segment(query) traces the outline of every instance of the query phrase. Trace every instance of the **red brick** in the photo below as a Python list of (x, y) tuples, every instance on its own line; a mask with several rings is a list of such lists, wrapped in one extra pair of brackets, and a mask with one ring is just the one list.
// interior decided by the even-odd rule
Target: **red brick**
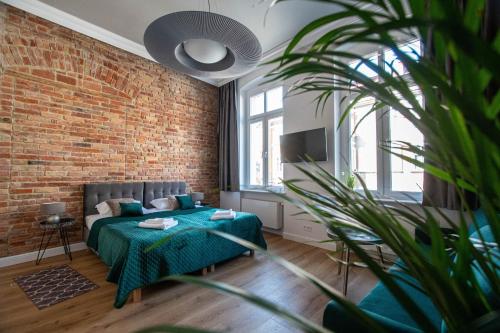
[[(168, 69), (162, 66), (77, 33), (4, 4), (0, 4), (7, 15), (0, 15), (0, 37), (5, 43), (1, 48), (4, 71), (0, 78), (0, 129), (3, 133), (0, 148), (0, 257), (28, 252), (40, 241), (39, 217), (39, 204), (57, 199), (67, 203), (67, 210), (77, 221), (71, 241), (80, 241), (81, 235), (83, 188), (84, 183), (166, 180), (185, 180), (192, 189), (206, 192), (207, 200), (217, 205), (219, 196), (213, 190), (217, 185), (217, 88)], [(59, 246), (55, 240), (52, 246)]]
[(68, 84), (72, 85), (76, 85), (76, 79), (65, 75), (59, 74), (57, 74), (57, 81), (59, 81)]
[(35, 68), (31, 70), (31, 74), (35, 76), (41, 77), (46, 79), (53, 80), (55, 76), (53, 72), (49, 70), (46, 70), (36, 69)]

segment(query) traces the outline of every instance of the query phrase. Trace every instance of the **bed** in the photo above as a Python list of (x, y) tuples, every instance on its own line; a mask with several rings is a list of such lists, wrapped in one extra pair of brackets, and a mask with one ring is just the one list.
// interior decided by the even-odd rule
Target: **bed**
[[(114, 306), (120, 308), (125, 304), (132, 291), (136, 300), (140, 299), (140, 289), (155, 283), (161, 278), (170, 275), (187, 273), (205, 269), (215, 264), (238, 256), (248, 251), (245, 247), (199, 229), (208, 228), (223, 231), (240, 237), (264, 248), (266, 244), (262, 232), (262, 223), (254, 214), (237, 212), (234, 220), (209, 221), (215, 209), (210, 207), (197, 207), (193, 209), (169, 211), (150, 211), (141, 217), (107, 217), (98, 219), (86, 226), (87, 244), (110, 269), (107, 280), (118, 284)], [(182, 182), (147, 182), (139, 183), (89, 184), (84, 186), (84, 217), (97, 215), (96, 205), (108, 199), (121, 198), (133, 198), (141, 202), (146, 209), (151, 209), (150, 201), (170, 195), (186, 194), (186, 184)], [(137, 226), (139, 221), (160, 217), (173, 217), (179, 222), (176, 227), (166, 230), (143, 229)], [(151, 251), (144, 251), (153, 243), (175, 233), (167, 243)], [(186, 232), (177, 233), (182, 230)]]

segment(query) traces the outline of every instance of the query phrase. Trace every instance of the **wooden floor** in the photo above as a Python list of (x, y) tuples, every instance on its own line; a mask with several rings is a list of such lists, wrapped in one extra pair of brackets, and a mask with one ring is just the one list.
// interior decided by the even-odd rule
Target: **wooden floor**
[[(143, 301), (139, 303), (130, 303), (119, 309), (112, 308), (117, 285), (106, 282), (107, 267), (89, 250), (74, 253), (73, 262), (67, 261), (64, 256), (60, 256), (44, 259), (38, 267), (31, 263), (25, 263), (0, 269), (0, 332), (130, 332), (152, 325), (164, 323), (194, 326), (209, 329), (239, 332), (294, 332), (294, 328), (272, 315), (238, 299), (189, 285), (166, 283), (147, 288), (143, 292)], [(209, 274), (205, 277), (235, 285), (265, 297), (320, 324), (324, 307), (328, 300), (313, 287), (263, 256), (256, 253), (255, 257), (242, 256), (216, 266), (215, 272)], [(13, 280), (17, 276), (37, 271), (44, 268), (66, 263), (99, 285), (98, 289), (42, 310), (37, 309)], [(340, 290), (342, 283), (342, 278), (336, 274), (337, 265), (325, 255), (326, 251), (310, 246), (283, 239), (277, 235), (265, 234), (270, 251), (283, 257), (298, 265)], [(362, 268), (353, 268), (350, 274), (348, 298), (357, 302), (377, 281), (368, 271)]]

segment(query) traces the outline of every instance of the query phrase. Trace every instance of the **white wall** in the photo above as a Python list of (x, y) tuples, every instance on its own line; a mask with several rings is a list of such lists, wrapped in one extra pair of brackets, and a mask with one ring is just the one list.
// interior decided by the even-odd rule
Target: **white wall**
[(232, 209), (236, 211), (239, 211), (241, 206), (240, 199), (240, 192), (229, 192), (221, 191), (220, 194), (220, 208), (227, 209)]
[[(317, 128), (326, 127), (327, 131), (328, 161), (319, 163), (327, 170), (334, 172), (334, 113), (333, 102), (328, 103), (323, 112), (319, 112), (317, 116), (315, 116), (316, 105), (313, 99), (318, 95), (314, 93), (310, 93), (292, 96), (287, 96), (284, 98), (283, 127), (284, 134), (313, 129)], [(294, 216), (299, 210), (290, 204), (285, 202), (283, 212), (283, 228), (280, 233), (286, 238), (309, 244), (334, 250), (335, 248), (334, 244), (322, 244), (317, 242), (328, 239), (325, 227), (309, 220), (306, 215), (298, 216)], [(268, 67), (262, 67), (257, 70), (249, 74), (238, 80), (239, 87), (243, 90), (250, 89), (260, 82), (258, 81), (272, 68)], [(263, 193), (247, 191), (240, 192), (240, 198), (252, 198), (261, 200), (278, 201), (282, 199), (267, 193)], [(304, 178), (299, 171), (295, 169), (293, 164), (284, 164), (284, 179), (300, 178)], [(228, 195), (222, 192), (221, 197), (221, 206), (234, 207), (230, 198), (235, 198), (236, 194)], [(293, 84), (296, 79), (292, 81), (284, 82), (285, 89)]]
[[(318, 163), (333, 174), (334, 170), (334, 111), (333, 102), (329, 101), (324, 109), (315, 114), (316, 106), (314, 99), (318, 93), (308, 93), (288, 97), (284, 99), (284, 134), (324, 127), (327, 129), (327, 137), (328, 161)], [(325, 227), (320, 224), (312, 222), (306, 215), (295, 216), (300, 210), (291, 204), (285, 202), (284, 211), (284, 221), (283, 236), (289, 239), (306, 242), (317, 241), (328, 239)], [(300, 171), (295, 168), (294, 164), (284, 164), (284, 179), (304, 179), (305, 177)], [(306, 188), (313, 189), (313, 185), (305, 183)], [(290, 85), (294, 82), (286, 82), (285, 85)]]
[[(287, 96), (284, 100), (284, 134), (322, 127), (327, 127), (328, 161), (319, 163), (322, 167), (335, 174), (340, 162), (334, 158), (337, 141), (335, 123), (335, 111), (339, 108), (338, 95), (328, 102), (322, 113), (315, 115), (315, 100), (316, 94), (311, 93), (292, 96)], [(309, 220), (306, 215), (295, 216), (299, 211), (296, 207), (285, 202), (283, 210), (283, 228), (280, 232), (285, 238), (321, 247), (326, 247), (333, 250), (335, 244), (321, 244), (317, 242), (327, 239), (325, 227)], [(268, 193), (244, 191), (240, 193), (221, 193), (221, 207), (240, 209), (239, 200), (243, 198), (250, 198), (273, 201), (281, 201), (281, 199)], [(259, 81), (271, 68), (267, 67), (262, 67), (240, 79), (238, 83), (241, 89), (249, 89), (254, 87)], [(284, 164), (284, 179), (290, 179), (303, 178), (300, 172), (294, 168), (294, 164)], [(445, 215), (454, 220), (458, 219), (457, 212), (446, 210), (441, 210)], [(292, 86), (293, 82), (284, 82), (284, 87)], [(408, 230), (413, 233), (413, 226), (405, 225)], [(442, 226), (447, 227), (446, 223), (442, 221)], [(385, 251), (390, 252), (386, 247)], [(419, 207), (413, 206), (414, 209)]]
[[(315, 106), (314, 102), (315, 94), (311, 93), (294, 96), (284, 98), (284, 133), (289, 133), (323, 127), (327, 127), (328, 143), (328, 162), (321, 162), (321, 166), (340, 177), (339, 171), (344, 161), (334, 158), (334, 151), (339, 149), (338, 145), (337, 132), (335, 128), (336, 118), (336, 113), (340, 107), (339, 102), (339, 94), (335, 92), (332, 99), (327, 105), (323, 114), (314, 115)], [(313, 245), (324, 247), (316, 242), (327, 239), (324, 226), (306, 220), (306, 216), (293, 216), (299, 211), (293, 206), (285, 202), (283, 212), (284, 226), (281, 232), (283, 237), (302, 242), (308, 242)], [(278, 201), (281, 199), (269, 194), (254, 192), (243, 192), (235, 194), (221, 194), (221, 205), (225, 205), (229, 208), (239, 207), (237, 201), (243, 198), (251, 198), (263, 200)], [(256, 86), (269, 71), (273, 68), (269, 66), (262, 66), (238, 80), (239, 89), (250, 89)], [(284, 179), (300, 178), (300, 173), (290, 164), (284, 164)], [(454, 211), (440, 210), (444, 215), (453, 220), (458, 220), (458, 213)], [(413, 233), (413, 226), (404, 225), (409, 231)], [(293, 85), (293, 81), (283, 83), (285, 87)], [(446, 221), (441, 221), (442, 227), (447, 227)], [(358, 49), (362, 53), (366, 53), (366, 50)], [(418, 206), (413, 206), (413, 208), (418, 210)], [(243, 150), (240, 148), (243, 157)]]

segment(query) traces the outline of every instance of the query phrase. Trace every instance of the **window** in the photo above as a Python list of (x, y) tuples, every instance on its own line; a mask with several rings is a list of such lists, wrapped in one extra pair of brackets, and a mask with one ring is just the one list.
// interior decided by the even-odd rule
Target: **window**
[(245, 169), (245, 185), (249, 187), (270, 187), (281, 186), (280, 178), (283, 178), (283, 167), (281, 162), (280, 145), (280, 137), (283, 133), (283, 87), (279, 86), (270, 89), (257, 91), (252, 91), (247, 94), (246, 106), (247, 112), (245, 112), (246, 134), (245, 140), (246, 146), (246, 152), (243, 166)]
[[(377, 102), (373, 97), (365, 97), (357, 102), (356, 106), (351, 111), (347, 121), (340, 133), (341, 156), (345, 161), (343, 169), (344, 173), (359, 175), (369, 190), (378, 195), (407, 200), (409, 196), (417, 200), (421, 199), (421, 191), (423, 183), (423, 170), (399, 157), (384, 151), (379, 147), (379, 143), (390, 142), (391, 148), (400, 154), (406, 155), (410, 154), (397, 146), (397, 142), (408, 142), (415, 145), (423, 146), (423, 136), (415, 126), (398, 112), (388, 108), (382, 108), (370, 112)], [(382, 65), (394, 75), (405, 76), (407, 72), (403, 65), (391, 50), (383, 50), (367, 57), (370, 62)], [(413, 57), (418, 57), (420, 53), (420, 41), (414, 41), (399, 48)], [(352, 63), (351, 67), (376, 80), (376, 73), (364, 64)], [(422, 103), (422, 95), (417, 86), (411, 87), (418, 101)], [(356, 94), (346, 95), (348, 101), (354, 99)], [(356, 189), (360, 190), (362, 186), (356, 181)]]
[(377, 190), (377, 143), (376, 120), (376, 114), (372, 113), (368, 114), (375, 101), (371, 98), (366, 98), (359, 102), (350, 115), (350, 124), (357, 127), (351, 138), (350, 147), (351, 165), (352, 171), (356, 172), (363, 180), (369, 190)]

